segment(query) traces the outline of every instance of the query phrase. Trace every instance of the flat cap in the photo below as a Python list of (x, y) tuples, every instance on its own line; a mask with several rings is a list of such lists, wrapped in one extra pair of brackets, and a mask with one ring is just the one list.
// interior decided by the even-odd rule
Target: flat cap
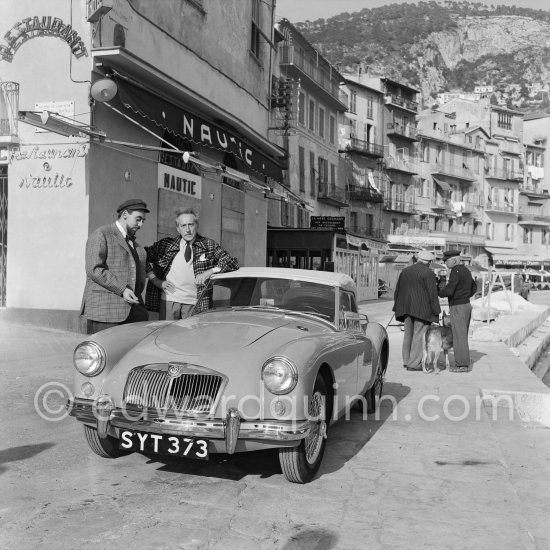
[(458, 256), (461, 254), (460, 250), (448, 250), (443, 252), (443, 257), (444, 261), (445, 261), (452, 257)]
[(434, 261), (435, 259), (435, 255), (428, 251), (420, 251), (417, 256), (418, 260), (426, 262)]
[(130, 199), (119, 205), (117, 209), (117, 214), (125, 210), (129, 211), (129, 212), (137, 210), (142, 211), (148, 213), (151, 211), (147, 209), (146, 203), (140, 199)]

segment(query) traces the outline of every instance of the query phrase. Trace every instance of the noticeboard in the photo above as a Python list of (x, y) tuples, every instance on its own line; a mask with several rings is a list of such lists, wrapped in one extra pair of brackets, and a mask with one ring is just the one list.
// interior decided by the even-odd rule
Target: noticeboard
[(310, 228), (321, 229), (343, 230), (345, 227), (345, 217), (335, 216), (311, 216), (310, 221)]

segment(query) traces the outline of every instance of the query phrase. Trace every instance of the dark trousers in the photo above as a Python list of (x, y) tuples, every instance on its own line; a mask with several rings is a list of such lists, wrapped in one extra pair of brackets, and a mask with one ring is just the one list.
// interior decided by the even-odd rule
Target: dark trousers
[(472, 307), (470, 303), (465, 304), (450, 306), (450, 315), (453, 338), (453, 347), (455, 362), (455, 366), (470, 366), (470, 353), (468, 341), (468, 335), (471, 318)]
[(402, 349), (403, 365), (413, 369), (421, 369), (423, 352), (424, 338), (426, 332), (431, 323), (425, 321), (411, 316), (406, 316), (404, 323), (404, 336)]
[(148, 320), (149, 316), (148, 312), (143, 304), (136, 304), (131, 307), (130, 313), (126, 320), (117, 323), (96, 321), (88, 319), (87, 322), (87, 334), (93, 334), (100, 331), (117, 326), (125, 324), (144, 321)]

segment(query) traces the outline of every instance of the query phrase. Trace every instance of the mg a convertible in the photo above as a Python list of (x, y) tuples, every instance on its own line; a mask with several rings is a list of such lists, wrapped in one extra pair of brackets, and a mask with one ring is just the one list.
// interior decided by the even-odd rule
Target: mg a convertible
[(70, 414), (83, 423), (85, 437), (91, 449), (101, 457), (114, 458), (133, 452), (206, 460), (213, 453), (232, 453), (272, 448), (278, 451), (282, 471), (289, 481), (303, 483), (310, 481), (319, 469), (325, 449), (329, 425), (345, 414), (357, 402), (372, 413), (381, 395), (388, 361), (389, 345), (385, 328), (358, 312), (354, 281), (345, 274), (277, 268), (243, 268), (234, 272), (215, 275), (203, 292), (202, 310), (197, 306), (191, 316), (183, 320), (146, 322), (124, 325), (96, 333), (77, 346), (74, 353), (75, 378), (74, 395), (69, 404)]

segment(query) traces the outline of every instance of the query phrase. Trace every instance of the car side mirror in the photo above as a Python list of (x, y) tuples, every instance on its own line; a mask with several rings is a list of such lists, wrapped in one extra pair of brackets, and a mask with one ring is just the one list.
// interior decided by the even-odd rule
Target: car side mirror
[(366, 314), (362, 313), (360, 313), (359, 316), (360, 323), (362, 328), (366, 327), (367, 324), (368, 326), (369, 321), (368, 317)]

